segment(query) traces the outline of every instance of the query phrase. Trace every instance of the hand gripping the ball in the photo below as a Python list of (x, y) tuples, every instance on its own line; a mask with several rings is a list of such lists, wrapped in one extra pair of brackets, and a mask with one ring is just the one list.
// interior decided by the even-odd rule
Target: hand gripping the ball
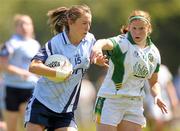
[(72, 73), (73, 71), (71, 66), (70, 63), (65, 62), (65, 65), (60, 69), (57, 68), (56, 73), (56, 77), (60, 82), (62, 80), (63, 81), (67, 80)]
[(52, 81), (57, 82), (62, 82), (68, 79), (69, 76), (71, 75), (72, 71), (60, 69), (56, 69), (56, 77), (46, 77)]
[(50, 80), (56, 82), (62, 82), (68, 79), (70, 75), (71, 75), (73, 71), (73, 67), (71, 63), (70, 62), (67, 57), (57, 54), (53, 55), (52, 55), (46, 60), (45, 64), (50, 67), (55, 69), (56, 71), (56, 76), (54, 77), (46, 77)]

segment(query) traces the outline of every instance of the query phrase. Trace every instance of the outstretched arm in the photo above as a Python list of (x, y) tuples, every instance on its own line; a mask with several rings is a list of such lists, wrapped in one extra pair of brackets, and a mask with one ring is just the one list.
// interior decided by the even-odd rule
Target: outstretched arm
[(149, 89), (151, 89), (151, 93), (155, 100), (155, 104), (157, 104), (161, 110), (163, 114), (164, 113), (167, 113), (167, 109), (166, 104), (162, 101), (161, 97), (161, 93), (160, 86), (157, 80), (158, 80), (158, 73), (153, 73), (152, 77), (149, 79), (149, 83), (151, 88)]
[(113, 48), (113, 44), (110, 40), (106, 39), (101, 39), (97, 41), (93, 47), (91, 54), (91, 63), (98, 64), (96, 65), (104, 66), (108, 67), (108, 63), (107, 65), (108, 60), (106, 55), (103, 55), (103, 50), (112, 50)]

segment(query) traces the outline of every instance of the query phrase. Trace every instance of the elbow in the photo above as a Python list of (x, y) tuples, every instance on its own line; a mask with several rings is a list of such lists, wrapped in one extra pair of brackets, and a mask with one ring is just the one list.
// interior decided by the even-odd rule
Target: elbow
[(150, 82), (149, 82), (151, 87), (155, 86), (155, 85), (159, 83), (156, 81), (152, 81)]
[(158, 73), (153, 73), (152, 77), (149, 79), (149, 83), (151, 87), (156, 86), (154, 85), (158, 84)]
[(34, 66), (32, 66), (32, 63), (29, 67), (29, 72), (34, 73)]

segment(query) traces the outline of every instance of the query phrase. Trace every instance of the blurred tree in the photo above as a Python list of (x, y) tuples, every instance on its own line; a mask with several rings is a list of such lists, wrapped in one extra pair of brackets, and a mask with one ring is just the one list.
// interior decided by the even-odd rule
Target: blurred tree
[(92, 0), (35, 0), (1, 0), (0, 9), (0, 17), (1, 15), (0, 24), (0, 43), (4, 42), (12, 33), (13, 29), (11, 23), (13, 15), (17, 13), (27, 13), (33, 18), (35, 26), (36, 38), (43, 44), (53, 35), (50, 30), (49, 26), (47, 24), (47, 18), (46, 13), (51, 9), (55, 8), (59, 6), (70, 6), (76, 4), (87, 4), (91, 8), (93, 15), (93, 19), (91, 31), (94, 33), (97, 39), (110, 37), (114, 35), (119, 34), (120, 27), (125, 24), (128, 16), (131, 11), (135, 9), (141, 9), (150, 12), (152, 17), (154, 30), (152, 34), (153, 40), (158, 47), (162, 55), (162, 63), (168, 65), (172, 73), (175, 74), (178, 65), (180, 65), (180, 61), (173, 56), (179, 56), (180, 42), (180, 34), (179, 30), (180, 22), (180, 4), (179, 0), (138, 0), (134, 1), (130, 0), (104, 0), (102, 1)]

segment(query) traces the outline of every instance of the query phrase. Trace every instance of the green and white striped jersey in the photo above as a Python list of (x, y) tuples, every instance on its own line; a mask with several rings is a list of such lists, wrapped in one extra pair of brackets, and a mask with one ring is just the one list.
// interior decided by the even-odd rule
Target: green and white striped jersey
[(119, 35), (115, 37), (110, 38), (113, 44), (113, 50), (107, 52), (107, 53), (109, 57), (109, 68), (106, 76), (98, 93), (98, 96), (113, 98), (113, 97), (126, 96), (142, 96), (144, 91), (143, 92), (143, 88), (145, 80), (151, 78), (152, 74), (159, 71), (160, 60), (161, 61), (159, 52), (155, 45), (151, 42), (150, 38), (147, 38), (147, 46), (144, 48), (140, 48), (140, 47), (136, 45), (131, 36), (128, 32), (127, 34), (123, 35)]

